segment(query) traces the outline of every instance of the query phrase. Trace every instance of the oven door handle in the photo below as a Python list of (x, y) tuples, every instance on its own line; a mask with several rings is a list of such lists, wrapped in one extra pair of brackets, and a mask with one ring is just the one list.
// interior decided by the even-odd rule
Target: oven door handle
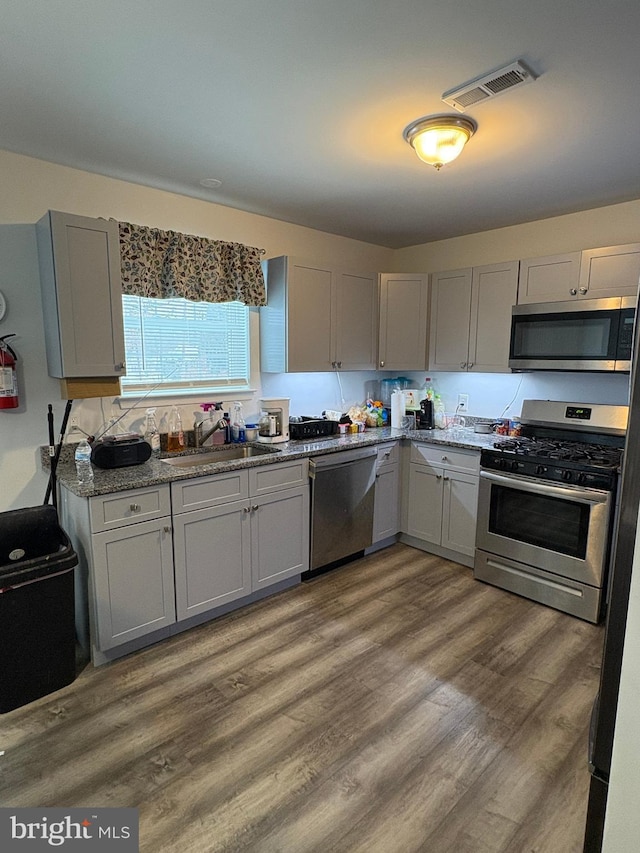
[(480, 471), (480, 477), (492, 483), (547, 496), (573, 500), (592, 505), (607, 503), (610, 499), (610, 492), (592, 489), (583, 489), (578, 486), (570, 485), (558, 485), (545, 481), (535, 481), (516, 475), (505, 476), (486, 471)]

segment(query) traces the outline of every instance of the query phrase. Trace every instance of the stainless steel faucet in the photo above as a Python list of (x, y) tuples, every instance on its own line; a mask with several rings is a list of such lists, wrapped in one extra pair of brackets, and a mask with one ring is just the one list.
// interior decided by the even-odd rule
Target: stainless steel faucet
[(202, 431), (202, 424), (198, 424), (195, 431), (195, 440), (196, 446), (202, 446), (206, 440), (218, 430), (226, 428), (227, 422), (224, 418), (220, 418), (212, 427), (205, 432)]

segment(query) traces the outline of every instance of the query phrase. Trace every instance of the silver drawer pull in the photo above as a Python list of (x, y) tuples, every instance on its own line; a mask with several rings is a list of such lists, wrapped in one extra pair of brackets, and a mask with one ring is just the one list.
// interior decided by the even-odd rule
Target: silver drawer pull
[(448, 459), (449, 458), (445, 455), (442, 455), (441, 458), (442, 461), (447, 461)]
[(133, 504), (130, 504), (130, 511), (134, 512), (138, 512), (141, 508), (139, 504), (135, 503), (131, 503)]

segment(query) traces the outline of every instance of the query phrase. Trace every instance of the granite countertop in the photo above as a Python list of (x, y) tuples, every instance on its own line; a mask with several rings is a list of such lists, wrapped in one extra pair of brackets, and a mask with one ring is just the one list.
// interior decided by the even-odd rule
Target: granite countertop
[[(165, 484), (179, 480), (196, 478), (229, 471), (271, 464), (300, 458), (317, 456), (400, 439), (406, 439), (474, 450), (492, 447), (495, 440), (495, 434), (475, 434), (472, 428), (452, 428), (444, 430), (406, 430), (387, 428), (367, 429), (363, 433), (310, 440), (299, 440), (270, 445), (259, 445), (275, 451), (254, 457), (182, 468), (172, 466), (161, 460), (171, 455), (164, 452), (160, 458), (152, 458), (143, 464), (116, 469), (105, 470), (94, 467), (94, 481), (92, 485), (82, 485), (77, 480), (73, 458), (74, 445), (64, 445), (57, 468), (57, 480), (77, 496), (88, 497)], [(41, 456), (45, 469), (49, 467), (48, 448), (42, 448)], [(206, 447), (207, 451), (215, 452), (216, 448)]]

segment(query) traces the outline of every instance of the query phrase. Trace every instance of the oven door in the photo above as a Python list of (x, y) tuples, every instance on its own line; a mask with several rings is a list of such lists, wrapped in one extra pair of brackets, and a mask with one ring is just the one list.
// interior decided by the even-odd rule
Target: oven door
[(477, 538), (476, 546), (484, 551), (596, 587), (602, 587), (609, 540), (611, 497), (610, 492), (546, 482), (516, 475), (502, 475), (489, 471), (480, 471)]

